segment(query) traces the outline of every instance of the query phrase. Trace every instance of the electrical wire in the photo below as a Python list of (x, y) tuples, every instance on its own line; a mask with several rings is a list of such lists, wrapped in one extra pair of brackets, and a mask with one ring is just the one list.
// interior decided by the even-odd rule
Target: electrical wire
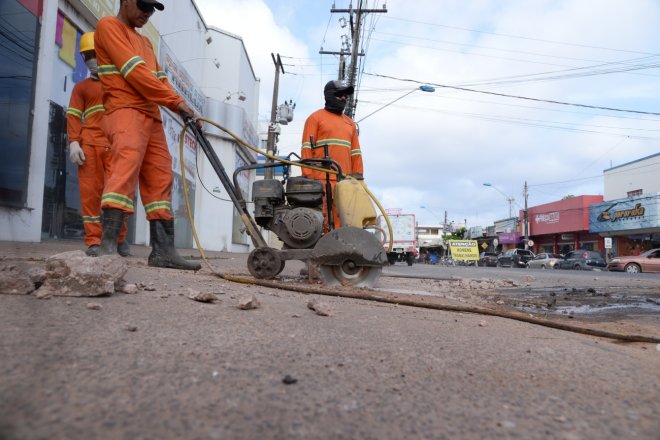
[(479, 90), (430, 82), (424, 82), (412, 79), (400, 78), (388, 75), (371, 73), (365, 72), (365, 75), (390, 79), (399, 81), (416, 83), (422, 85), (429, 85), (437, 87), (464, 91), (491, 95), (540, 102), (544, 102), (553, 104), (596, 109), (611, 111), (660, 116), (660, 113), (628, 109), (622, 109), (610, 107), (589, 105), (585, 104), (573, 103), (554, 100), (545, 99), (506, 94), (495, 92)]
[(536, 41), (553, 44), (570, 46), (604, 50), (609, 51), (629, 53), (645, 55), (660, 55), (660, 54), (641, 51), (613, 48), (601, 46), (588, 45), (579, 43), (567, 42), (515, 35), (494, 32), (467, 28), (449, 25), (419, 21), (395, 17), (390, 15), (383, 17), (386, 19), (401, 21), (411, 23), (422, 24), (430, 26), (446, 28), (491, 35), (509, 38)]

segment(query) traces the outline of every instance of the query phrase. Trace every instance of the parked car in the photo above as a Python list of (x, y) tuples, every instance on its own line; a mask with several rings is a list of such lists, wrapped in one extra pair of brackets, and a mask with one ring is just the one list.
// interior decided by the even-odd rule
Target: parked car
[(588, 270), (593, 269), (603, 269), (607, 267), (607, 263), (603, 257), (599, 252), (587, 250), (575, 250), (570, 252), (562, 259), (558, 261), (559, 268), (562, 269)]
[(535, 255), (532, 251), (523, 249), (510, 249), (499, 255), (498, 258), (498, 267), (517, 267), (522, 268), (526, 267), (527, 262), (535, 257)]
[(477, 263), (478, 266), (481, 266), (496, 267), (498, 262), (497, 255), (496, 253), (486, 252), (482, 252), (479, 259)]
[(557, 262), (563, 257), (559, 254), (547, 253), (541, 253), (531, 260), (527, 262), (527, 268), (544, 269), (559, 269)]
[(623, 256), (613, 258), (608, 264), (608, 269), (611, 271), (624, 271), (630, 273), (648, 272), (651, 273), (660, 273), (660, 248), (656, 248), (642, 253), (638, 256)]

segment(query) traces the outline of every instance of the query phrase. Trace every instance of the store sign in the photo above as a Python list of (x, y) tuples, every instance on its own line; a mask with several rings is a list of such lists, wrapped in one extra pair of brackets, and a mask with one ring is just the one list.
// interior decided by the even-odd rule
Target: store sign
[(552, 224), (559, 223), (560, 219), (560, 212), (556, 210), (556, 212), (536, 214), (534, 217), (535, 224)]
[(660, 227), (660, 193), (644, 194), (638, 197), (621, 199), (593, 205), (590, 208), (590, 232), (597, 232), (620, 231), (654, 228)]
[(468, 260), (475, 261), (479, 260), (479, 253), (478, 244), (476, 240), (449, 240), (448, 242), (450, 249), (452, 259), (457, 260)]
[(601, 212), (598, 217), (598, 221), (611, 221), (613, 222), (638, 217), (644, 217), (645, 209), (641, 203), (637, 203), (634, 208), (630, 209), (624, 209), (610, 212), (609, 208), (606, 210)]
[(202, 91), (187, 72), (181, 65), (167, 45), (161, 43), (161, 54), (160, 65), (167, 75), (169, 83), (179, 95), (183, 97), (196, 113), (200, 115), (204, 113), (205, 96)]
[(498, 234), (499, 243), (506, 244), (515, 244), (519, 243), (520, 239), (520, 234), (516, 232), (504, 232), (506, 233), (502, 233)]

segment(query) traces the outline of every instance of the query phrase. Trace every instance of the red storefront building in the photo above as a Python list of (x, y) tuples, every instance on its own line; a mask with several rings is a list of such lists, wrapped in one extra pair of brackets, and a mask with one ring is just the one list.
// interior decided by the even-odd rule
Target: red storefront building
[(559, 201), (528, 208), (529, 234), (530, 238), (534, 243), (532, 249), (535, 253), (546, 252), (565, 254), (574, 249), (594, 250), (604, 254), (604, 245), (603, 238), (596, 234), (589, 233), (590, 226), (589, 205), (603, 202), (603, 196), (588, 195), (567, 198)]

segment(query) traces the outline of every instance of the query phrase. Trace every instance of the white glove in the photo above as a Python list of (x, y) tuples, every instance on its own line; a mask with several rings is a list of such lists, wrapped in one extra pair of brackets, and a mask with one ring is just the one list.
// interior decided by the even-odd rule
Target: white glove
[(85, 158), (84, 152), (80, 146), (79, 142), (74, 141), (69, 144), (69, 156), (71, 163), (76, 163), (79, 165), (83, 165)]

